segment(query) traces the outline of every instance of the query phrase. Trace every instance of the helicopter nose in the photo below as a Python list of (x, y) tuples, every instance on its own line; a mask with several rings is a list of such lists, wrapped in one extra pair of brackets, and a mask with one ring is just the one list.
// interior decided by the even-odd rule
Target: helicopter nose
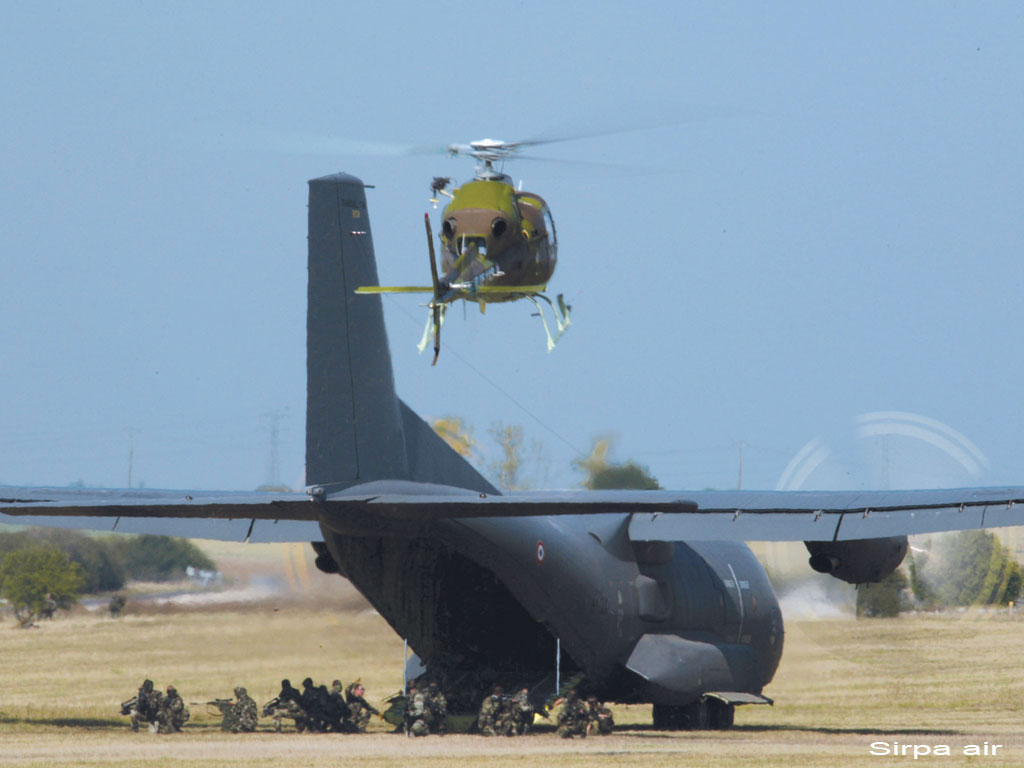
[(487, 250), (487, 238), (484, 236), (460, 236), (458, 239), (461, 255), (474, 254), (486, 256)]

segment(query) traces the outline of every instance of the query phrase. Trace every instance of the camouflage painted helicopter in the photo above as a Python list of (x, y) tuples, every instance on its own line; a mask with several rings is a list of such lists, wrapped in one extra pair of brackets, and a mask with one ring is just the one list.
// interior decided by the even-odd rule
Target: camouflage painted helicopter
[[(439, 275), (429, 214), (425, 218), (433, 286), (360, 286), (355, 292), (362, 294), (400, 293), (431, 293), (430, 314), (419, 348), (422, 353), (433, 331), (435, 365), (440, 349), (440, 332), (446, 308), (457, 300), (476, 302), (484, 313), (487, 304), (527, 299), (535, 305), (546, 334), (549, 352), (570, 324), (570, 308), (560, 293), (554, 303), (544, 292), (557, 264), (557, 237), (553, 219), (545, 201), (536, 194), (516, 189), (510, 177), (496, 168), (522, 148), (546, 142), (540, 141), (505, 142), (489, 138), (467, 144), (448, 144), (444, 150), (451, 156), (472, 156), (478, 160), (474, 179), (448, 191), (452, 178), (434, 177), (431, 187), (431, 202), (437, 207), (439, 194), (446, 196), (450, 201), (443, 211), (440, 237), (442, 260)], [(540, 301), (546, 302), (554, 314), (557, 332), (552, 336)]]

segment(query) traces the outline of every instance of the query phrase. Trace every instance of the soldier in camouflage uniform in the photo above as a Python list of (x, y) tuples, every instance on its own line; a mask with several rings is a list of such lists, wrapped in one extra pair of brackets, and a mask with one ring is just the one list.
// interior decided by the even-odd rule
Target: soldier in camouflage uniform
[(577, 735), (586, 738), (589, 721), (589, 712), (585, 704), (579, 700), (577, 693), (574, 689), (568, 692), (564, 700), (562, 709), (558, 716), (558, 727), (556, 733), (563, 738), (572, 738)]
[(319, 701), (321, 716), (327, 730), (335, 732), (343, 732), (347, 730), (345, 722), (350, 713), (350, 709), (344, 699), (340, 680), (334, 680), (330, 691), (324, 686), (319, 687), (320, 696)]
[(133, 731), (137, 732), (141, 723), (147, 723), (152, 731), (155, 732), (159, 721), (161, 704), (161, 694), (154, 689), (153, 680), (146, 679), (141, 686), (135, 699), (135, 704), (130, 708), (131, 727)]
[(589, 722), (587, 730), (588, 734), (596, 732), (600, 735), (608, 735), (612, 733), (614, 728), (614, 722), (612, 713), (610, 709), (601, 705), (596, 697), (592, 695), (587, 700)]
[(535, 710), (529, 699), (529, 688), (523, 687), (516, 694), (510, 703), (510, 712), (511, 728), (508, 735), (526, 735), (533, 723)]
[(258, 715), (256, 703), (248, 694), (244, 687), (234, 687), (234, 693), (236, 698), (231, 715), (231, 724), (230, 729), (232, 733), (247, 732), (255, 731), (258, 720)]
[(173, 685), (169, 685), (161, 703), (159, 733), (180, 733), (183, 725), (190, 717), (190, 713)]
[(506, 709), (502, 686), (496, 686), (490, 695), (485, 698), (478, 714), (477, 727), (482, 736), (498, 736), (507, 725), (507, 716), (503, 715)]
[(428, 686), (426, 694), (426, 705), (431, 714), (430, 727), (431, 733), (435, 733), (442, 736), (446, 735), (448, 710), (447, 707), (447, 700), (436, 681), (432, 681)]
[(319, 700), (320, 698), (318, 689), (314, 686), (311, 678), (307, 677), (302, 682), (303, 689), (300, 695), (300, 704), (307, 717), (307, 725), (309, 729), (314, 732), (322, 732), (326, 730), (326, 726), (323, 720)]
[(419, 737), (429, 735), (431, 728), (431, 713), (427, 705), (425, 694), (413, 685), (409, 691), (408, 701), (405, 716), (405, 732), (408, 737)]
[(286, 717), (294, 720), (297, 731), (302, 732), (306, 727), (306, 714), (300, 704), (300, 692), (293, 687), (288, 679), (283, 679), (281, 683), (281, 691), (276, 698), (267, 703), (264, 707), (262, 713), (264, 717), (270, 717), (274, 720), (276, 732), (280, 732), (282, 728), (281, 720)]
[(357, 680), (349, 685), (345, 691), (345, 698), (350, 710), (350, 720), (357, 733), (365, 733), (371, 715), (380, 715), (380, 712), (365, 699), (365, 687)]

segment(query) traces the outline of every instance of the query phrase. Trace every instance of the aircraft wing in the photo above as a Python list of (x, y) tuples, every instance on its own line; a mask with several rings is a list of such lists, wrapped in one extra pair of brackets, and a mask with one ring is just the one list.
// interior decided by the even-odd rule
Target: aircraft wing
[[(416, 520), (451, 518), (503, 517), (619, 513), (630, 513), (629, 534), (632, 540), (830, 541), (876, 538), (968, 529), (1024, 525), (1024, 487), (1002, 487), (931, 490), (867, 491), (567, 491), (523, 492), (500, 496), (462, 492), (454, 495), (429, 496), (384, 491), (361, 498), (366, 510), (389, 517)], [(326, 497), (326, 506), (340, 511), (353, 502), (334, 494)]]
[(983, 528), (1024, 525), (1024, 487), (993, 487), (931, 490), (852, 491), (704, 491), (687, 494), (698, 507), (696, 515), (667, 515), (654, 512), (641, 512), (632, 516), (629, 529), (631, 540), (648, 540), (840, 541)]
[(0, 486), (0, 523), (20, 525), (71, 528), (132, 533), (146, 533), (184, 537), (242, 541), (247, 540), (256, 543), (319, 540), (321, 536), (317, 515), (309, 496), (304, 493), (218, 492), (125, 489), (29, 488)]
[(354, 514), (421, 522), (444, 519), (602, 514), (630, 514), (629, 533), (633, 540), (827, 541), (860, 539), (1024, 524), (1024, 487), (894, 491), (543, 491), (496, 495), (439, 485), (404, 481), (378, 481), (332, 491), (317, 486), (307, 493), (250, 493), (132, 490), (0, 488), (0, 522), (155, 533), (203, 538), (260, 541), (307, 541), (321, 538), (319, 525)]

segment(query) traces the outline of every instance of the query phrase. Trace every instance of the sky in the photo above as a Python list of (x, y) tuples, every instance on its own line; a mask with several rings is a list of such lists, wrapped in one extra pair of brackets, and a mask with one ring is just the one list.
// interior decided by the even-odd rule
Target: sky
[(448, 313), (439, 364), (415, 350), (427, 316), (417, 296), (387, 297), (384, 305), (398, 392), (424, 418), (458, 416), (473, 430), (485, 468), (497, 455), (488, 432), (498, 424), (523, 426), (528, 456), (524, 480), (542, 487), (574, 487), (583, 479), (572, 463), (609, 435), (614, 460), (636, 459), (668, 488), (874, 487), (1019, 484), (1024, 480), (1021, 296), (1024, 192), (1024, 6), (1013, 2), (705, 3), (652, 4), (516, 2), (246, 3), (53, 3), (8, 1), (0, 34), (0, 403), (0, 483), (243, 490), (271, 481), (303, 487), (307, 180), (342, 170), (365, 180), (381, 283), (414, 284), (429, 281), (423, 222), (432, 176), (472, 177), (472, 161), (392, 149), (490, 138), (577, 137), (533, 150), (551, 161), (514, 160), (504, 170), (549, 203), (557, 226), (560, 262), (549, 287), (573, 305), (573, 325), (550, 355), (531, 304), (455, 307)]

